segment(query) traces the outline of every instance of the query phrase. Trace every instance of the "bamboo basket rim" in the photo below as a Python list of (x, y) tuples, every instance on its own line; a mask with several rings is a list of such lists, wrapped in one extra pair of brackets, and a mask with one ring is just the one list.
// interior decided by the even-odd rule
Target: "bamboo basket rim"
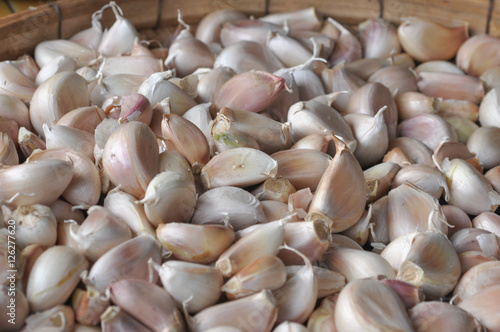
[[(312, 0), (308, 1), (266, 0), (189, 0), (180, 1), (164, 0), (115, 0), (124, 12), (124, 16), (130, 20), (138, 30), (155, 29), (162, 27), (177, 25), (177, 8), (181, 10), (184, 20), (188, 23), (197, 23), (203, 16), (216, 9), (236, 9), (256, 17), (276, 12), (285, 7), (288, 11), (314, 7), (324, 16), (329, 16), (345, 24), (357, 24), (369, 18), (381, 17), (395, 23), (399, 22), (402, 18), (412, 16), (443, 22), (455, 20), (468, 21), (472, 34), (485, 33), (500, 37), (500, 6), (495, 6), (495, 0), (454, 0), (452, 4), (445, 0), (434, 1), (430, 0)], [(14, 59), (23, 54), (32, 52), (36, 44), (44, 40), (69, 38), (77, 32), (91, 26), (91, 14), (103, 6), (110, 0), (58, 0), (38, 6), (32, 10), (27, 10), (0, 18), (0, 39), (3, 45), (0, 49), (0, 61)], [(115, 19), (110, 15), (102, 20), (105, 26)]]

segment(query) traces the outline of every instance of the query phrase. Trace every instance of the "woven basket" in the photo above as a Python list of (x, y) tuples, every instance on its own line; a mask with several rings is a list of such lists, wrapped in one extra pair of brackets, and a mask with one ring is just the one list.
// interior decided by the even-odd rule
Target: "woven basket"
[[(162, 27), (177, 25), (177, 9), (181, 10), (184, 20), (189, 23), (197, 23), (205, 15), (217, 9), (232, 8), (256, 16), (283, 11), (297, 10), (313, 6), (323, 14), (346, 24), (356, 24), (369, 18), (382, 17), (397, 24), (402, 17), (414, 16), (444, 23), (459, 20), (468, 21), (471, 34), (486, 33), (500, 37), (500, 8), (499, 1), (491, 0), (334, 0), (313, 0), (309, 1), (289, 0), (143, 0), (116, 0), (127, 18), (140, 30), (155, 29)], [(70, 37), (77, 32), (90, 26), (92, 13), (110, 1), (104, 0), (60, 0), (7, 16), (0, 19), (0, 60), (13, 59), (25, 53), (31, 52), (36, 44), (44, 40)], [(103, 24), (109, 26), (114, 19), (110, 14), (104, 17)]]

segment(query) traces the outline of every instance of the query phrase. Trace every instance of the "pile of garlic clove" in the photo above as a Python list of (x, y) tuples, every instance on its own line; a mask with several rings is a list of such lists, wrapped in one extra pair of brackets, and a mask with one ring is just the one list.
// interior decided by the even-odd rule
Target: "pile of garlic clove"
[[(158, 48), (143, 40), (114, 0), (92, 15), (92, 26), (67, 40), (47, 40), (37, 45), (32, 56), (0, 62), (0, 193), (1, 207), (0, 252), (0, 330), (5, 331), (276, 331), (500, 331), (500, 216), (494, 212), (500, 203), (500, 39), (486, 35), (469, 36), (466, 23), (447, 26), (415, 18), (405, 20), (398, 27), (382, 19), (367, 19), (353, 32), (331, 18), (323, 18), (314, 8), (253, 18), (234, 10), (219, 10), (204, 16), (195, 32), (178, 14), (179, 28)], [(117, 20), (108, 30), (99, 22), (106, 10), (112, 10)], [(15, 302), (14, 321), (8, 305)]]

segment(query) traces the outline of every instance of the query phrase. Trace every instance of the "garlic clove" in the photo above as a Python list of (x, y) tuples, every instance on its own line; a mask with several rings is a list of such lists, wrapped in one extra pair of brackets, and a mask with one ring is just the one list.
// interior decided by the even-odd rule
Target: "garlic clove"
[(327, 153), (329, 143), (331, 139), (330, 137), (325, 135), (319, 134), (311, 134), (302, 138), (296, 142), (290, 149), (312, 149), (317, 150), (324, 153)]
[(450, 240), (458, 254), (460, 254), (469, 251), (476, 251), (481, 252), (486, 255), (498, 259), (500, 254), (500, 238), (494, 234), (486, 230), (478, 228), (465, 228), (458, 231), (450, 237)]
[(385, 248), (380, 252), (380, 256), (386, 260), (391, 266), (396, 273), (400, 270), (402, 265), (411, 249), (412, 244), (415, 238), (419, 233), (417, 232), (413, 232), (411, 233), (405, 234), (398, 237), (389, 242)]
[(80, 224), (84, 221), (85, 217), (82, 211), (77, 209), (72, 209), (73, 206), (69, 203), (61, 199), (57, 199), (56, 201), (49, 206), (56, 218), (58, 224), (62, 224), (66, 220), (73, 220)]
[(168, 224), (162, 224), (158, 225), (156, 232), (158, 240), (168, 251), (172, 252), (172, 257), (181, 260), (195, 263), (206, 264), (213, 262), (233, 243), (235, 236), (233, 229), (229, 227), (221, 225), (199, 225), (183, 223), (170, 223)]
[(1, 131), (0, 136), (0, 164), (8, 166), (19, 165), (19, 156), (17, 152), (15, 144), (11, 137), (7, 134)]
[(303, 9), (299, 10), (291, 11), (284, 13), (269, 14), (258, 19), (259, 20), (276, 24), (281, 25), (288, 24), (291, 33), (292, 32), (306, 30), (316, 30), (321, 27), (322, 21), (322, 17), (320, 13), (313, 7)]
[(388, 195), (388, 227), (390, 240), (393, 240), (400, 236), (412, 233), (416, 231), (437, 230), (447, 235), (447, 227), (445, 216), (437, 199), (410, 182), (405, 183), (391, 190)]
[(311, 51), (304, 46), (298, 41), (293, 38), (286, 35), (280, 34), (276, 32), (270, 32), (267, 38), (266, 45), (286, 67), (293, 67), (301, 65), (307, 62), (313, 55)]
[(211, 102), (214, 95), (220, 88), (222, 85), (235, 75), (234, 70), (229, 67), (222, 67), (224, 66), (212, 69), (201, 77), (197, 86), (197, 95), (198, 93), (197, 101), (203, 103)]
[(314, 52), (314, 44), (318, 45), (319, 49), (319, 57), (326, 59), (329, 58), (333, 51), (335, 44), (334, 40), (328, 36), (318, 31), (308, 30), (297, 30), (293, 29), (295, 30), (290, 32), (290, 36), (297, 40), (304, 46), (312, 52)]
[(225, 48), (240, 41), (252, 41), (264, 45), (266, 44), (266, 39), (269, 32), (277, 32), (285, 34), (285, 30), (277, 24), (272, 23), (261, 20), (252, 20), (245, 19), (231, 22), (225, 22), (221, 30), (220, 35), (221, 45)]
[(91, 62), (96, 59), (96, 52), (89, 48), (81, 45), (73, 41), (61, 39), (55, 39), (53, 40), (48, 40), (40, 42), (35, 48), (34, 53), (34, 58), (38, 66), (42, 68), (55, 58), (62, 55), (70, 57), (76, 60), (79, 68), (87, 65)]
[[(325, 252), (328, 248), (330, 243), (330, 230), (327, 223), (318, 220), (316, 221), (290, 222), (285, 225), (285, 235), (284, 242), (290, 247), (295, 249), (303, 254), (312, 263), (316, 262)], [(285, 249), (286, 250), (281, 249), (278, 255), (285, 265), (301, 265), (303, 260), (293, 251)]]
[(99, 292), (103, 292), (114, 282), (125, 279), (129, 279), (152, 280), (154, 283), (157, 279), (157, 274), (150, 275), (148, 268), (148, 261), (150, 258), (155, 262), (159, 264), (161, 260), (161, 245), (154, 237), (148, 234), (141, 234), (114, 247), (99, 258), (92, 266), (89, 272), (88, 279)]
[(151, 105), (155, 105), (168, 97), (170, 102), (170, 113), (182, 115), (191, 108), (197, 105), (193, 98), (180, 88), (168, 80), (172, 76), (172, 72), (168, 70), (169, 71), (157, 72), (152, 74), (142, 83), (137, 91), (138, 94), (142, 94), (150, 101)]
[[(428, 232), (418, 233), (413, 239), (409, 251), (397, 274), (397, 278), (415, 285), (421, 287), (426, 299), (434, 299), (442, 297), (449, 293), (456, 285), (460, 277), (460, 264), (457, 253), (448, 239), (444, 234), (433, 231), (426, 231)], [(436, 251), (441, 254), (435, 255)]]
[(473, 132), (480, 127), (474, 122), (465, 118), (458, 116), (452, 116), (450, 117), (446, 117), (445, 120), (448, 124), (452, 126), (455, 131), (457, 135), (458, 141), (463, 144), (466, 144), (468, 139)]
[(366, 82), (354, 74), (350, 72), (345, 69), (345, 63), (341, 62), (336, 65), (332, 68), (324, 68), (321, 72), (321, 78), (326, 92), (330, 93), (343, 91), (354, 92), (362, 86), (366, 84)]
[(431, 97), (418, 92), (409, 91), (398, 94), (395, 99), (397, 107), (399, 120), (403, 121), (417, 115), (424, 114), (429, 114), (436, 113), (440, 106), (441, 100), (438, 98)]
[(487, 255), (479, 251), (467, 251), (459, 254), (459, 258), (461, 266), (461, 276), (462, 276), (473, 267), (480, 264), (485, 262), (498, 261), (496, 258)]
[(70, 182), (73, 175), (73, 165), (68, 161), (52, 159), (50, 160), (43, 160), (11, 166), (0, 170), (0, 199), (9, 205), (15, 206), (24, 205), (31, 205), (35, 204), (50, 205), (64, 192)]
[(187, 120), (191, 122), (202, 131), (206, 138), (209, 143), (212, 136), (211, 133), (211, 129), (213, 121), (212, 117), (210, 113), (210, 109), (211, 103), (203, 103), (205, 104), (200, 104), (190, 109), (185, 113), (184, 113), (182, 117)]
[(86, 156), (93, 161), (95, 161), (94, 156), (95, 139), (93, 135), (82, 130), (66, 126), (58, 125), (54, 125), (50, 130), (48, 124), (43, 124), (43, 128), (47, 150), (60, 148), (71, 149)]
[(391, 142), (396, 136), (396, 131), (398, 120), (398, 109), (390, 90), (381, 83), (376, 82), (374, 83), (368, 83), (363, 86), (353, 93), (347, 105), (346, 113), (359, 113), (374, 116), (384, 107), (387, 107), (383, 114), (388, 133), (389, 139)]
[(375, 201), (372, 205), (372, 216), (370, 220), (369, 229), (370, 229), (369, 236), (369, 240), (373, 247), (375, 243), (380, 243), (384, 245), (389, 244), (390, 240), (388, 228), (388, 197), (389, 196), (385, 195)]
[(190, 162), (192, 169), (195, 174), (200, 172), (204, 165), (207, 164), (210, 159), (210, 152), (207, 140), (204, 134), (191, 122), (176, 114), (163, 114), (162, 123), (161, 127), (162, 131), (162, 135), (166, 140), (167, 148), (170, 150), (175, 150), (179, 152)]
[(333, 108), (317, 101), (313, 100), (306, 102), (299, 102), (291, 106), (289, 110), (287, 119), (290, 124), (290, 128), (293, 141), (297, 141), (306, 136), (312, 134), (328, 134), (332, 132), (344, 142), (351, 151), (355, 151), (357, 143), (354, 137), (351, 129), (340, 113)]
[(302, 324), (300, 324), (295, 322), (285, 321), (280, 324), (273, 329), (273, 332), (306, 332), (309, 330)]
[(355, 280), (364, 278), (375, 277), (379, 275), (384, 275), (388, 278), (395, 278), (396, 274), (388, 261), (381, 256), (372, 252), (349, 248), (343, 247), (337, 247), (335, 248), (331, 248), (320, 258), (320, 265), (343, 275), (346, 279), (346, 283), (347, 285)]
[(281, 77), (262, 71), (250, 71), (252, 72), (241, 73), (234, 76), (224, 83), (214, 95), (213, 100), (213, 109), (218, 111), (225, 107), (242, 111), (259, 112), (263, 110), (271, 104), (278, 96), (281, 90), (285, 88), (285, 80)]
[(293, 186), (288, 179), (280, 177), (268, 179), (261, 184), (256, 188), (251, 191), (254, 196), (261, 201), (266, 200), (275, 200), (287, 203), (290, 195), (296, 192), (295, 188)]
[(239, 11), (232, 9), (220, 9), (211, 12), (203, 17), (199, 23), (196, 32), (195, 37), (203, 42), (207, 44), (214, 43), (220, 43), (220, 32), (224, 24), (224, 23), (247, 19), (247, 16), (243, 13)]
[(263, 211), (260, 201), (248, 192), (240, 188), (227, 186), (220, 187), (208, 190), (199, 196), (196, 202), (195, 211), (191, 220), (192, 224), (216, 224), (227, 223), (237, 231), (257, 223), (264, 223), (268, 221)]
[(448, 194), (448, 187), (445, 176), (437, 169), (428, 165), (414, 164), (413, 165), (409, 165), (401, 169), (395, 176), (392, 184), (392, 188), (396, 188), (404, 183), (409, 182), (418, 187), (437, 199), (441, 197), (444, 191), (446, 197)]
[(313, 311), (308, 320), (307, 324), (307, 328), (312, 332), (337, 332), (335, 324), (335, 315), (334, 315), (336, 303), (339, 294), (335, 294), (326, 298), (322, 300), (318, 308)]
[(500, 321), (498, 318), (497, 312), (495, 308), (495, 304), (500, 294), (500, 285), (494, 285), (480, 291), (466, 300), (458, 304), (458, 307), (463, 309), (468, 312), (481, 322), (481, 325), (488, 330), (498, 330), (500, 327)]
[(260, 71), (266, 71), (270, 73), (274, 72), (283, 67), (281, 63), (277, 58), (267, 47), (252, 41), (241, 41), (224, 48), (219, 54), (214, 63), (214, 68), (221, 67), (229, 67), (237, 73), (244, 73), (251, 70)]
[(285, 231), (284, 227), (286, 223), (286, 219), (282, 219), (264, 224), (240, 239), (225, 251), (222, 254), (216, 262), (215, 266), (219, 269), (225, 277), (233, 276), (255, 260), (266, 255), (276, 255), (279, 247), (283, 244)]
[(97, 49), (97, 51), (105, 56), (113, 56), (127, 54), (133, 49), (134, 41), (138, 34), (131, 22), (123, 16), (123, 10), (114, 2), (112, 2), (108, 5), (104, 6), (101, 10), (111, 7), (115, 16), (115, 21), (111, 27), (103, 33), (102, 38)]
[(36, 312), (46, 310), (64, 302), (68, 299), (80, 280), (80, 273), (88, 268), (89, 264), (86, 258), (74, 249), (66, 246), (54, 246), (44, 251), (35, 262), (29, 276), (26, 294), (31, 310)]
[(418, 90), (422, 93), (429, 96), (437, 98), (465, 100), (473, 103), (478, 104), (482, 101), (485, 94), (484, 88), (482, 83), (478, 78), (468, 75), (440, 72), (422, 72), (418, 74), (419, 78), (418, 83)]
[(269, 178), (275, 177), (277, 174), (278, 162), (268, 155), (261, 151), (250, 148), (236, 148), (224, 151), (213, 157), (201, 170), (201, 177), (205, 188), (210, 189), (223, 186), (231, 186), (244, 187), (258, 184)]
[(363, 49), (363, 58), (377, 58), (388, 57), (394, 54), (401, 53), (401, 46), (398, 39), (397, 28), (391, 23), (381, 18), (376, 19), (369, 19), (363, 22), (358, 25), (360, 41)]
[(229, 299), (237, 299), (248, 295), (257, 293), (265, 288), (273, 291), (283, 286), (287, 278), (287, 271), (282, 261), (275, 256), (269, 255), (265, 255), (255, 260), (237, 273), (226, 282), (221, 288), (221, 289)]
[(450, 117), (458, 116), (469, 120), (473, 122), (477, 122), (479, 113), (479, 107), (474, 103), (470, 101), (464, 100), (450, 99), (440, 101), (438, 109), (437, 114), (441, 116), (446, 119)]
[(0, 115), (1, 117), (15, 121), (19, 127), (24, 127), (29, 130), (32, 130), (33, 128), (30, 121), (28, 107), (17, 97), (12, 96), (7, 94), (0, 94)]
[(430, 60), (432, 61), (427, 61), (423, 62), (416, 67), (415, 70), (417, 73), (426, 72), (442, 72), (460, 74), (464, 74), (464, 72), (457, 66), (451, 62), (442, 60)]
[(389, 149), (398, 148), (408, 159), (410, 163), (419, 164), (424, 164), (432, 166), (436, 166), (435, 165), (432, 158), (432, 151), (424, 144), (420, 141), (416, 139), (409, 137), (404, 137), (400, 136), (402, 137), (398, 137), (389, 144)]
[(367, 169), (363, 171), (367, 187), (367, 203), (371, 203), (376, 201), (383, 196), (388, 194), (395, 176), (399, 172), (401, 168), (398, 164), (390, 162), (383, 162)]
[(490, 212), (484, 212), (476, 216), (472, 221), (472, 223), (473, 227), (477, 228), (484, 229), (491, 232), (500, 237), (500, 216), (494, 213)]
[(352, 226), (346, 230), (341, 233), (347, 236), (362, 246), (364, 246), (368, 240), (370, 223), (372, 214), (372, 205), (369, 205), (368, 211), (364, 211), (359, 220)]
[(118, 189), (114, 189), (109, 192), (104, 200), (103, 208), (106, 208), (119, 217), (128, 225), (132, 232), (133, 236), (143, 233), (146, 233), (151, 235), (155, 235), (155, 230), (147, 218), (144, 209), (143, 205), (136, 203), (136, 198), (130, 194), (129, 194)]
[(378, 70), (369, 77), (367, 81), (369, 83), (374, 83), (378, 82), (386, 86), (394, 97), (401, 93), (411, 91), (415, 92), (418, 91), (417, 80), (415, 72), (407, 65), (390, 66), (384, 67)]
[(63, 55), (61, 55), (51, 60), (51, 61), (41, 68), (36, 77), (35, 82), (38, 85), (42, 84), (45, 81), (54, 75), (61, 72), (65, 71), (69, 71), (74, 72), (78, 68), (76, 62), (73, 58)]
[(122, 220), (107, 209), (100, 206), (93, 206), (88, 211), (88, 216), (79, 227), (70, 226), (70, 235), (77, 244), (80, 251), (87, 257), (89, 261), (93, 263), (110, 250), (120, 244), (132, 238), (131, 230)]
[[(363, 212), (366, 201), (366, 184), (361, 166), (345, 144), (335, 137), (334, 138), (336, 149), (335, 157), (331, 160), (327, 169), (321, 178), (309, 208), (306, 220), (325, 220), (329, 225), (332, 232), (340, 232), (350, 227), (357, 222)], [(329, 184), (336, 183), (335, 189)]]
[(305, 264), (299, 270), (289, 274), (287, 270), (287, 277), (285, 283), (279, 289), (272, 291), (277, 301), (278, 313), (277, 324), (287, 321), (291, 321), (299, 323), (304, 323), (313, 311), (317, 300), (317, 293), (318, 286), (317, 277), (309, 260), (300, 252), (290, 248), (285, 245), (284, 249), (291, 250), (301, 257)]
[(143, 280), (125, 279), (112, 283), (109, 290), (111, 300), (123, 310), (129, 314), (138, 321), (154, 331), (173, 330), (184, 331), (185, 324), (181, 312), (175, 307), (175, 303), (169, 294), (159, 286)]
[(456, 56), (456, 65), (462, 69), (470, 75), (478, 77), (484, 73), (488, 69), (500, 65), (500, 58), (497, 53), (500, 48), (500, 39), (484, 34), (479, 34), (467, 39), (460, 47)]
[(34, 81), (40, 69), (39, 68), (32, 56), (27, 54), (26, 54), (19, 56), (16, 60), (8, 61), (8, 62), (12, 64), (20, 70), (23, 74), (29, 78)]
[[(187, 321), (190, 329), (194, 332), (208, 331), (213, 328), (218, 328), (216, 331), (226, 327), (232, 327), (240, 329), (242, 331), (254, 331), (271, 332), (277, 317), (277, 308), (274, 296), (269, 290), (263, 290), (254, 295), (231, 301), (214, 305), (198, 313), (193, 317), (187, 317)], [(248, 321), (248, 315), (258, 315), (259, 320), (255, 321)]]
[(90, 106), (77, 108), (69, 112), (64, 115), (57, 121), (56, 125), (62, 125), (85, 131), (93, 135), (96, 127), (103, 121), (106, 116), (103, 110), (99, 107), (94, 105), (95, 106)]
[(113, 184), (117, 186), (120, 185), (122, 190), (131, 194), (137, 198), (142, 199), (151, 180), (158, 173), (158, 147), (155, 136), (148, 126), (140, 122), (134, 121), (120, 125), (111, 135), (107, 141), (104, 148), (103, 159), (103, 168)]
[(189, 222), (194, 212), (197, 196), (194, 182), (189, 175), (181, 174), (171, 171), (166, 171), (156, 175), (147, 186), (144, 198), (137, 202), (143, 204), (146, 215), (151, 224), (155, 227), (161, 223), (178, 222)]
[(409, 309), (424, 301), (424, 295), (420, 288), (411, 284), (407, 282), (395, 279), (378, 279), (383, 283), (389, 286), (399, 295), (403, 302), (406, 308)]
[(345, 115), (345, 120), (350, 126), (357, 143), (354, 153), (362, 168), (366, 168), (372, 166), (380, 160), (386, 152), (389, 144), (388, 130), (385, 123), (383, 115), (385, 108), (381, 108), (375, 116), (353, 113)]
[(106, 310), (110, 303), (109, 293), (105, 294), (99, 292), (85, 279), (87, 271), (83, 271), (82, 276), (83, 282), (86, 283), (86, 291), (78, 288), (73, 292), (71, 299), (71, 304), (74, 311), (76, 321), (81, 324), (90, 325), (90, 326), (99, 324), (101, 321), (101, 316)]
[(304, 219), (299, 217), (295, 211), (290, 211), (289, 205), (278, 201), (266, 200), (261, 202), (262, 209), (267, 220), (277, 220), (285, 218), (290, 218), (290, 222), (294, 222), (297, 221)]
[(307, 101), (319, 96), (325, 94), (325, 90), (323, 86), (323, 82), (321, 80), (314, 72), (314, 71), (308, 68), (298, 68), (292, 71), (292, 75), (298, 90), (299, 95), (299, 99), (303, 101)]
[(359, 331), (395, 330), (406, 331), (414, 331), (413, 326), (403, 303), (397, 293), (388, 286), (376, 280), (368, 279), (363, 279), (350, 282), (343, 288), (339, 295), (335, 308), (335, 324), (338, 332), (343, 332), (356, 330)]
[(346, 70), (354, 74), (360, 78), (366, 81), (370, 76), (378, 70), (384, 67), (391, 65), (391, 59), (386, 57), (382, 58), (377, 57), (375, 58), (366, 58), (355, 60), (351, 62), (346, 63), (345, 66)]
[(483, 166), (485, 170), (488, 170), (499, 165), (500, 165), (500, 150), (498, 150), (498, 143), (500, 140), (500, 128), (496, 127), (482, 126), (473, 132), (467, 141), (467, 147), (470, 151), (476, 155), (479, 160), (479, 163)]
[(489, 182), (478, 170), (462, 159), (456, 159), (450, 160), (446, 158), (441, 165), (442, 172), (445, 174), (449, 188), (449, 198), (448, 203), (458, 206), (468, 214), (472, 215), (476, 215), (486, 211), (494, 211), (500, 202), (500, 195), (494, 190)]
[(28, 332), (37, 331), (54, 331), (61, 332), (69, 330), (73, 330), (75, 323), (75, 319), (73, 310), (69, 306), (63, 305), (57, 305), (52, 308), (37, 313), (33, 313), (25, 319), (26, 325), (22, 330)]
[(477, 157), (472, 153), (471, 153), (464, 143), (442, 141), (436, 148), (432, 157), (437, 166), (441, 166), (445, 158), (447, 158), (450, 160), (457, 158), (464, 160), (474, 167), (481, 173), (484, 172), (482, 168)]
[(478, 331), (480, 325), (476, 318), (471, 314), (457, 306), (445, 302), (433, 301), (429, 301), (418, 304), (409, 310), (410, 317), (414, 326), (418, 331), (427, 330), (439, 330), (451, 328), (454, 331), (460, 332), (473, 331)]
[(243, 134), (248, 136), (256, 141), (261, 151), (270, 154), (281, 150), (288, 149), (292, 144), (290, 128), (288, 124), (279, 122), (268, 118), (261, 114), (240, 110), (234, 110), (226, 107), (219, 111), (214, 121), (212, 127), (212, 135), (215, 139), (217, 134), (218, 135), (224, 132)]
[(425, 144), (430, 150), (435, 150), (442, 141), (457, 142), (458, 138), (453, 128), (444, 120), (439, 116), (432, 114), (421, 114), (405, 120), (398, 125), (398, 130), (401, 136), (414, 138)]
[(344, 61), (348, 63), (362, 58), (362, 47), (360, 41), (345, 27), (330, 17), (328, 17), (321, 32), (332, 38), (336, 41), (333, 52), (328, 60), (330, 64), (334, 66)]
[(450, 226), (448, 228), (448, 236), (449, 238), (458, 231), (464, 228), (471, 228), (472, 224), (470, 219), (468, 215), (461, 209), (455, 206), (451, 205), (442, 205), (442, 209), (447, 221)]
[(106, 310), (101, 316), (101, 330), (110, 331), (119, 331), (129, 329), (138, 332), (147, 332), (152, 331), (131, 316), (132, 315), (127, 314), (124, 310), (117, 306), (109, 306)]
[(479, 77), (481, 81), (485, 84), (485, 88), (487, 92), (488, 91), (492, 89), (500, 87), (500, 78), (499, 73), (500, 69), (500, 65), (492, 67), (491, 67), (484, 71)]
[(399, 39), (404, 50), (412, 56), (416, 60), (421, 62), (433, 60), (448, 60), (456, 55), (460, 47), (468, 37), (468, 24), (465, 22), (458, 22), (453, 25), (445, 25), (416, 18), (409, 18), (402, 23), (398, 29), (398, 33)]
[(80, 75), (72, 72), (62, 72), (53, 76), (39, 86), (33, 95), (30, 105), (30, 116), (31, 122), (35, 130), (43, 137), (44, 134), (43, 127), (44, 122), (50, 128), (65, 114), (79, 107), (89, 106), (90, 100), (86, 82)]
[(500, 89), (494, 88), (489, 91), (484, 97), (480, 104), (479, 109), (479, 122), (481, 126), (493, 126), (500, 127), (500, 110), (499, 99), (498, 95), (500, 91)]
[(16, 245), (19, 249), (23, 249), (30, 245), (35, 244), (42, 246), (50, 247), (55, 246), (57, 234), (57, 222), (55, 216), (49, 207), (41, 204), (36, 204), (32, 205), (22, 205), (16, 208), (9, 217), (9, 223), (3, 221), (6, 228), (12, 221), (16, 231)]
[(453, 298), (455, 303), (459, 303), (469, 298), (475, 294), (488, 287), (498, 284), (500, 277), (500, 261), (489, 261), (491, 262), (486, 262), (476, 265), (463, 274), (457, 284), (453, 292)]

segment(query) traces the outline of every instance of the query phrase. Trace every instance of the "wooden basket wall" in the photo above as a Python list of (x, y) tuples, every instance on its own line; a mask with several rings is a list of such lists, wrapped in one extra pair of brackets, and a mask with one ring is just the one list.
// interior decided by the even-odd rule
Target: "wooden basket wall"
[[(189, 23), (197, 23), (205, 15), (217, 9), (236, 9), (257, 17), (270, 13), (295, 10), (313, 6), (326, 16), (330, 16), (344, 24), (356, 24), (369, 18), (382, 17), (397, 24), (401, 18), (413, 16), (445, 23), (460, 20), (469, 22), (471, 34), (486, 33), (500, 37), (500, 0), (327, 0), (312, 0), (308, 1), (290, 0), (115, 0), (123, 10), (124, 14), (139, 30), (177, 25), (177, 9), (181, 10), (184, 20)], [(10, 15), (0, 19), (0, 60), (13, 59), (22, 54), (31, 52), (36, 44), (44, 40), (70, 37), (78, 31), (90, 27), (91, 14), (110, 1), (104, 0), (60, 0), (47, 4), (42, 4), (34, 9)], [(104, 17), (103, 25), (109, 25), (114, 19), (111, 15)]]

